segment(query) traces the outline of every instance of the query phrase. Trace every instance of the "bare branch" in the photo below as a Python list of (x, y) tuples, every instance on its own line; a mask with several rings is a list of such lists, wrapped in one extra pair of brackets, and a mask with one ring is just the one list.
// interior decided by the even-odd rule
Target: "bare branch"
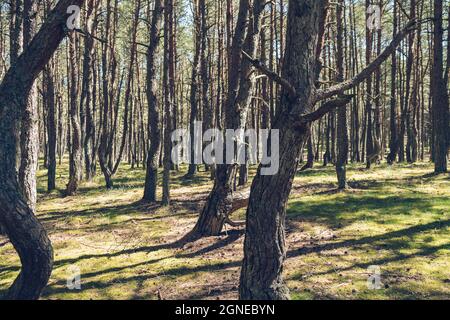
[(244, 51), (242, 51), (244, 57), (247, 58), (252, 65), (271, 80), (279, 84), (280, 85), (289, 92), (289, 95), (293, 97), (297, 97), (297, 92), (295, 88), (285, 79), (284, 79), (276, 73), (271, 70), (267, 67), (259, 60), (252, 57), (247, 53)]
[(364, 81), (374, 72), (375, 72), (380, 65), (389, 58), (396, 48), (407, 35), (415, 29), (417, 21), (413, 20), (408, 23), (404, 29), (397, 34), (387, 48), (385, 48), (381, 54), (371, 63), (357, 75), (351, 79), (330, 87), (326, 89), (321, 89), (317, 90), (315, 94), (314, 101), (315, 102), (330, 98), (336, 95), (352, 88), (358, 85)]
[(327, 114), (335, 109), (346, 106), (354, 97), (354, 95), (342, 95), (332, 100), (330, 100), (326, 102), (320, 107), (315, 111), (305, 115), (300, 116), (300, 122), (303, 123), (308, 123), (316, 121), (320, 119)]

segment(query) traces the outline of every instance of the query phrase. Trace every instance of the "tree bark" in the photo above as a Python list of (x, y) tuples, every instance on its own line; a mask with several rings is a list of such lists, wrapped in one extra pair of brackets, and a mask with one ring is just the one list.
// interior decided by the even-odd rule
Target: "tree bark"
[[(246, 124), (248, 109), (254, 86), (255, 77), (251, 62), (243, 58), (243, 50), (248, 54), (254, 56), (257, 50), (259, 41), (261, 17), (264, 8), (265, 2), (261, 0), (255, 0), (254, 2), (247, 0), (240, 0), (238, 19), (233, 37), (233, 42), (231, 50), (228, 74), (228, 93), (227, 100), (225, 105), (226, 129), (244, 129)], [(228, 218), (229, 211), (232, 205), (230, 201), (234, 187), (234, 183), (238, 168), (237, 164), (218, 164), (215, 171), (215, 179), (213, 188), (194, 228), (186, 237), (192, 239), (204, 236), (214, 236), (219, 234), (222, 230), (225, 222)]]
[(447, 173), (448, 167), (449, 130), (449, 101), (447, 84), (445, 82), (446, 77), (444, 75), (443, 52), (443, 2), (439, 0), (434, 0), (434, 24), (435, 28), (434, 33), (434, 50), (433, 83), (434, 87), (432, 91), (433, 92), (432, 103), (433, 108), (434, 138), (434, 152), (435, 174)]
[(66, 188), (66, 196), (71, 196), (75, 194), (79, 188), (79, 184), (82, 178), (82, 149), (80, 117), (78, 106), (78, 66), (76, 58), (77, 44), (76, 34), (72, 33), (69, 36), (69, 59), (71, 76), (70, 77), (70, 110), (69, 110), (71, 126), (71, 139), (69, 161), (69, 181)]
[[(336, 160), (336, 170), (338, 182), (338, 189), (342, 190), (347, 188), (346, 170), (346, 166), (348, 159), (349, 139), (348, 135), (347, 114), (346, 106), (338, 109), (337, 134), (337, 150), (338, 152)], [(336, 7), (337, 38), (336, 47), (336, 66), (337, 72), (336, 81), (339, 83), (344, 81), (344, 41), (343, 37), (344, 33), (343, 26), (343, 7), (345, 4), (343, 0), (339, 0)]]
[(157, 98), (157, 85), (156, 54), (159, 44), (162, 15), (162, 0), (156, 0), (152, 16), (152, 20), (150, 30), (150, 41), (147, 53), (147, 69), (146, 82), (147, 86), (146, 91), (148, 103), (148, 135), (150, 144), (148, 149), (145, 186), (144, 195), (143, 200), (150, 202), (155, 202), (158, 177), (159, 157), (159, 152), (161, 144), (160, 117), (160, 109)]
[[(21, 154), (19, 173), (19, 181), (22, 192), (29, 206), (35, 211), (37, 197), (36, 174), (38, 167), (39, 140), (38, 123), (37, 89), (34, 83), (31, 88), (21, 121), (20, 146), (20, 156)], [(25, 48), (29, 43), (35, 31), (35, 16), (37, 9), (37, 4), (29, 0), (23, 0), (23, 47)]]
[(4, 228), (7, 235), (20, 257), (22, 268), (19, 275), (3, 298), (10, 299), (37, 299), (47, 283), (51, 273), (53, 262), (53, 253), (50, 241), (45, 230), (36, 218), (20, 191), (15, 168), (16, 148), (16, 140), (14, 134), (16, 124), (21, 119), (33, 82), (46, 65), (66, 34), (65, 24), (68, 17), (67, 10), (69, 5), (82, 5), (84, 1), (80, 0), (60, 0), (36, 35), (5, 76), (0, 86), (0, 149), (0, 223)]
[[(269, 176), (260, 175), (261, 164), (252, 185), (246, 220), (246, 236), (244, 244), (244, 258), (241, 274), (239, 293), (241, 299), (289, 299), (289, 292), (282, 278), (283, 264), (286, 252), (284, 228), (287, 202), (297, 168), (301, 147), (305, 141), (312, 122), (319, 119), (336, 108), (343, 107), (350, 102), (353, 96), (345, 96), (331, 100), (312, 112), (315, 103), (350, 89), (370, 77), (378, 65), (384, 62), (397, 45), (410, 30), (410, 27), (397, 36), (379, 57), (351, 80), (343, 82), (320, 93), (315, 88), (318, 65), (315, 58), (320, 26), (328, 1), (324, 0), (290, 0), (289, 5), (286, 51), (284, 61), (282, 78), (289, 82), (291, 86), (283, 87), (281, 99), (282, 111), (272, 128), (279, 129), (280, 142), (279, 147), (279, 170), (277, 174)], [(301, 88), (295, 96), (290, 92), (292, 88)]]

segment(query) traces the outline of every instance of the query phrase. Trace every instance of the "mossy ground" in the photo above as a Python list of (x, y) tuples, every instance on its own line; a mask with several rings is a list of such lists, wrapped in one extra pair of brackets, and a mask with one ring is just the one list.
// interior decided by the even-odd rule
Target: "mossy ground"
[[(351, 165), (348, 174), (351, 188), (345, 192), (335, 192), (335, 169), (320, 167), (297, 175), (288, 206), (287, 239), (289, 250), (284, 275), (294, 299), (450, 299), (450, 180), (448, 175), (431, 176), (432, 168), (428, 163), (411, 165), (379, 166), (370, 171), (362, 170), (360, 165)], [(143, 169), (132, 169), (124, 164), (115, 178), (115, 189), (106, 191), (100, 174), (93, 183), (84, 183), (75, 197), (63, 197), (61, 193), (67, 182), (67, 162), (58, 167), (58, 190), (50, 194), (45, 193), (46, 170), (38, 171), (39, 193), (38, 216), (49, 232), (55, 251), (55, 266), (50, 282), (43, 294), (42, 299), (230, 299), (236, 299), (242, 253), (243, 231), (229, 228), (222, 236), (200, 240), (180, 248), (173, 248), (168, 245), (180, 238), (192, 228), (211, 185), (207, 173), (201, 173), (193, 180), (183, 180), (182, 172), (172, 175), (172, 207), (141, 204), (144, 175)], [(19, 262), (14, 250), (5, 238), (0, 238), (0, 291), (5, 290), (18, 273)], [(374, 265), (380, 266), (382, 289), (372, 290), (367, 287), (368, 267)], [(81, 290), (69, 290), (66, 285), (68, 271), (74, 264), (81, 269)], [(241, 210), (232, 218), (242, 219), (246, 210)]]

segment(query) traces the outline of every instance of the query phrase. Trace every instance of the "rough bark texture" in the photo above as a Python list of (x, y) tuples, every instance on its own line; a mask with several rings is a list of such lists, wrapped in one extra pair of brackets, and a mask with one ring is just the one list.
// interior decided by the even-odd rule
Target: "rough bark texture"
[(69, 181), (66, 188), (66, 196), (72, 196), (77, 192), (82, 176), (82, 145), (80, 117), (78, 106), (78, 69), (76, 57), (76, 43), (77, 39), (75, 34), (71, 33), (69, 37), (70, 41), (69, 47), (70, 73), (71, 73), (70, 80), (70, 107), (69, 111), (71, 126), (71, 138), (69, 160)]
[(162, 16), (162, 0), (156, 0), (155, 3), (150, 30), (150, 42), (147, 53), (147, 74), (146, 78), (147, 86), (146, 91), (148, 102), (148, 129), (149, 143), (150, 143), (147, 156), (147, 166), (144, 195), (143, 200), (151, 202), (155, 202), (158, 177), (159, 154), (161, 143), (161, 133), (159, 125), (160, 119), (160, 108), (157, 100), (156, 61), (156, 53), (159, 43), (159, 38)]
[(16, 124), (22, 117), (29, 93), (35, 79), (48, 62), (66, 33), (65, 26), (68, 15), (66, 14), (68, 5), (82, 5), (84, 1), (80, 0), (60, 0), (41, 29), (5, 76), (0, 87), (0, 207), (0, 223), (4, 228), (7, 235), (20, 257), (22, 268), (19, 275), (3, 298), (10, 299), (37, 299), (48, 280), (53, 266), (53, 251), (46, 232), (34, 215), (20, 191), (15, 168), (16, 148), (16, 140), (14, 134)]
[[(20, 145), (21, 155), (19, 173), (19, 181), (22, 192), (29, 206), (35, 211), (37, 197), (36, 174), (38, 167), (39, 140), (38, 121), (37, 88), (33, 83), (29, 94), (21, 121)], [(35, 32), (35, 16), (37, 8), (37, 4), (33, 1), (27, 0), (23, 0), (23, 48), (27, 46)]]
[(321, 19), (325, 11), (326, 1), (308, 0), (295, 1), (291, 0), (289, 4), (286, 49), (283, 71), (283, 78), (288, 80), (295, 88), (299, 88), (299, 97), (293, 101), (285, 89), (282, 94), (281, 103), (283, 111), (275, 122), (273, 129), (280, 129), (280, 169), (277, 175), (269, 176), (263, 176), (258, 173), (253, 182), (246, 219), (247, 227), (244, 248), (244, 255), (239, 292), (241, 299), (289, 299), (289, 292), (283, 281), (282, 274), (286, 251), (284, 226), (285, 222), (286, 205), (296, 171), (301, 147), (305, 141), (309, 128), (309, 124), (297, 127), (294, 117), (312, 110), (312, 95), (316, 77), (316, 50)]
[(445, 173), (448, 169), (448, 152), (449, 144), (448, 140), (449, 134), (449, 100), (447, 88), (445, 81), (446, 77), (443, 73), (444, 69), (443, 58), (443, 2), (439, 0), (434, 0), (434, 23), (435, 27), (434, 34), (434, 56), (433, 79), (434, 86), (432, 99), (434, 123), (435, 127), (434, 138), (434, 151), (435, 173)]
[[(275, 121), (273, 128), (279, 130), (280, 141), (279, 152), (280, 166), (277, 174), (270, 176), (262, 176), (259, 169), (252, 185), (246, 220), (247, 229), (244, 245), (244, 257), (239, 290), (241, 299), (289, 299), (289, 294), (282, 277), (283, 265), (286, 251), (285, 246), (284, 227), (287, 202), (297, 168), (301, 148), (307, 137), (311, 124), (333, 110), (348, 104), (353, 96), (343, 96), (325, 103), (315, 111), (311, 112), (316, 102), (335, 95), (352, 88), (366, 79), (387, 59), (398, 44), (410, 31), (414, 23), (409, 23), (407, 27), (397, 35), (388, 47), (371, 63), (353, 78), (324, 90), (315, 90), (315, 82), (317, 78), (318, 66), (315, 53), (318, 42), (320, 26), (328, 1), (306, 0), (290, 0), (289, 5), (286, 50), (284, 61), (282, 78), (289, 82), (289, 86), (283, 86), (281, 101), (282, 110)], [(292, 87), (299, 94), (292, 96)]]

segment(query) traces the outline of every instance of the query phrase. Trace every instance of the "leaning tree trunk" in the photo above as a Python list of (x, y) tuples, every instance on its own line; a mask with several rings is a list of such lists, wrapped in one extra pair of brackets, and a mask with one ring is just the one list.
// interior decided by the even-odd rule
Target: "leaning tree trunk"
[(0, 149), (0, 223), (4, 228), (7, 235), (20, 257), (22, 268), (18, 276), (6, 294), (4, 298), (9, 299), (37, 299), (47, 283), (51, 273), (53, 262), (53, 253), (50, 241), (45, 230), (36, 218), (21, 193), (16, 174), (15, 161), (16, 140), (14, 134), (15, 126), (22, 117), (29, 93), (35, 79), (48, 62), (62, 40), (66, 35), (65, 23), (68, 17), (67, 11), (68, 5), (81, 5), (85, 1), (79, 0), (61, 0), (50, 14), (38, 33), (31, 42), (5, 76), (0, 86)]
[[(241, 0), (240, 3), (238, 19), (233, 38), (228, 76), (228, 94), (225, 106), (226, 129), (245, 129), (250, 101), (254, 88), (255, 76), (252, 65), (247, 59), (243, 59), (243, 51), (252, 56), (256, 54), (259, 41), (261, 18), (265, 3), (263, 0), (255, 0), (251, 6), (252, 1), (246, 0)], [(194, 228), (186, 237), (186, 239), (204, 236), (212, 236), (217, 235), (222, 231), (225, 221), (229, 220), (228, 216), (232, 205), (234, 182), (238, 168), (238, 164), (218, 164), (216, 169), (214, 185), (201, 214)], [(247, 27), (248, 20), (250, 20), (249, 27)], [(253, 9), (249, 13), (249, 8)]]
[(143, 200), (151, 202), (155, 202), (158, 177), (159, 153), (161, 142), (161, 133), (159, 125), (160, 119), (160, 110), (157, 99), (157, 90), (156, 53), (159, 43), (159, 35), (161, 26), (162, 12), (162, 0), (156, 0), (153, 12), (152, 21), (150, 29), (150, 42), (147, 53), (147, 74), (146, 78), (147, 86), (146, 91), (148, 103), (148, 133), (150, 145), (148, 150), (145, 186)]

